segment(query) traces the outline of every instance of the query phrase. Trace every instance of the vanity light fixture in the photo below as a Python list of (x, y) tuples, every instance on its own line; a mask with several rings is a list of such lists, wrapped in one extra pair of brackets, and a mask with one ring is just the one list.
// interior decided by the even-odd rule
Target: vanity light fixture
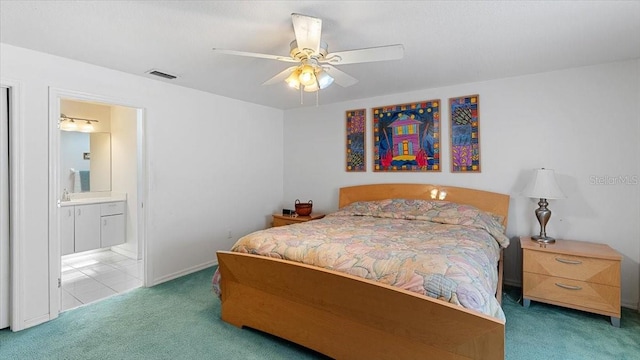
[(93, 132), (95, 129), (93, 125), (92, 125), (90, 121), (86, 121), (86, 123), (81, 125), (80, 130), (82, 132)]
[(61, 119), (60, 128), (61, 130), (68, 131), (76, 131), (78, 130), (78, 126), (73, 119), (70, 119), (65, 122), (62, 122), (66, 120)]
[[(61, 114), (60, 119), (59, 126), (61, 130), (66, 131), (74, 131), (89, 132), (93, 132), (95, 129), (92, 122), (99, 122), (98, 120), (79, 118), (75, 118), (66, 116), (65, 114)], [(79, 126), (76, 121), (83, 121), (84, 123)]]

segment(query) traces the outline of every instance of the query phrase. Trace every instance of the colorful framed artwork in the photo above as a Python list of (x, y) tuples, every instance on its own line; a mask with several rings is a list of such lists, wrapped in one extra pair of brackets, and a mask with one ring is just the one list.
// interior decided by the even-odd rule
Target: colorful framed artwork
[(366, 129), (366, 109), (360, 109), (356, 110), (350, 110), (346, 112), (346, 172), (362, 172), (366, 171), (365, 149), (366, 145), (365, 133)]
[(480, 153), (479, 130), (479, 95), (462, 96), (449, 99), (451, 119), (451, 126), (450, 130), (451, 138), (451, 150), (452, 172), (480, 172)]
[(396, 105), (386, 106), (373, 109), (374, 163), (374, 172), (410, 171), (417, 172), (441, 172), (440, 157), (440, 99)]

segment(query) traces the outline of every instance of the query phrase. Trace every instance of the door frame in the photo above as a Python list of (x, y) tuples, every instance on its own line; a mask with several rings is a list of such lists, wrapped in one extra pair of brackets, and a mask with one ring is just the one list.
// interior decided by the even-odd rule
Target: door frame
[(10, 232), (9, 236), (10, 250), (10, 305), (9, 318), (10, 328), (14, 331), (25, 329), (24, 314), (21, 300), (23, 299), (24, 279), (20, 276), (22, 267), (24, 263), (23, 254), (23, 245), (20, 240), (25, 226), (24, 206), (23, 201), (24, 197), (22, 182), (24, 171), (23, 165), (24, 161), (24, 155), (21, 145), (25, 143), (22, 137), (22, 118), (24, 111), (22, 99), (24, 98), (24, 90), (20, 82), (5, 78), (0, 78), (0, 86), (9, 89), (9, 174), (9, 226)]
[(3, 106), (0, 106), (0, 108), (4, 108), (0, 117), (0, 174), (0, 208), (0, 329), (10, 326), (10, 318), (9, 314), (10, 302), (10, 257), (9, 253), (10, 249), (9, 240), (10, 233), (9, 228), (9, 215), (8, 213), (10, 204), (9, 197), (9, 181), (10, 177), (9, 172), (9, 119), (10, 89), (4, 86), (0, 86), (2, 98), (0, 102)]
[(146, 208), (144, 204), (147, 198), (148, 184), (148, 164), (146, 152), (145, 112), (143, 107), (137, 106), (126, 100), (71, 90), (49, 87), (49, 279), (50, 283), (49, 296), (49, 311), (50, 319), (56, 318), (61, 310), (61, 289), (58, 285), (61, 278), (61, 252), (59, 200), (62, 196), (60, 190), (60, 132), (59, 128), (60, 110), (60, 100), (64, 99), (97, 103), (109, 106), (122, 106), (136, 109), (137, 124), (137, 191), (138, 200), (136, 205), (137, 209), (137, 225), (138, 247), (142, 244), (142, 254), (144, 267), (143, 272), (143, 286), (148, 286), (151, 270), (148, 242), (146, 238)]

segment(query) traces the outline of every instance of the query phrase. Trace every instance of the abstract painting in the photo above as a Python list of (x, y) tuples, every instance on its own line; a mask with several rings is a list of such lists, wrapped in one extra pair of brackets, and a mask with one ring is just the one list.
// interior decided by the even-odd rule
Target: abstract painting
[(440, 99), (411, 103), (373, 108), (374, 163), (374, 172), (380, 172), (411, 171), (416, 172), (441, 172), (440, 157)]
[(449, 99), (451, 115), (451, 126), (450, 130), (451, 138), (451, 150), (452, 172), (480, 172), (480, 155), (479, 132), (479, 95), (471, 95), (469, 96), (458, 97)]
[(362, 172), (366, 171), (365, 146), (366, 116), (366, 109), (360, 109), (356, 110), (350, 110), (346, 112), (346, 172)]

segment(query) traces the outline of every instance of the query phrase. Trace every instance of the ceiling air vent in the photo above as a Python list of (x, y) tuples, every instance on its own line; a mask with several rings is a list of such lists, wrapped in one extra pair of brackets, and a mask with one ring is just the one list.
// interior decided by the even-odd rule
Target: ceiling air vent
[(167, 79), (174, 79), (178, 77), (161, 71), (155, 70), (150, 70), (146, 73), (153, 75)]

